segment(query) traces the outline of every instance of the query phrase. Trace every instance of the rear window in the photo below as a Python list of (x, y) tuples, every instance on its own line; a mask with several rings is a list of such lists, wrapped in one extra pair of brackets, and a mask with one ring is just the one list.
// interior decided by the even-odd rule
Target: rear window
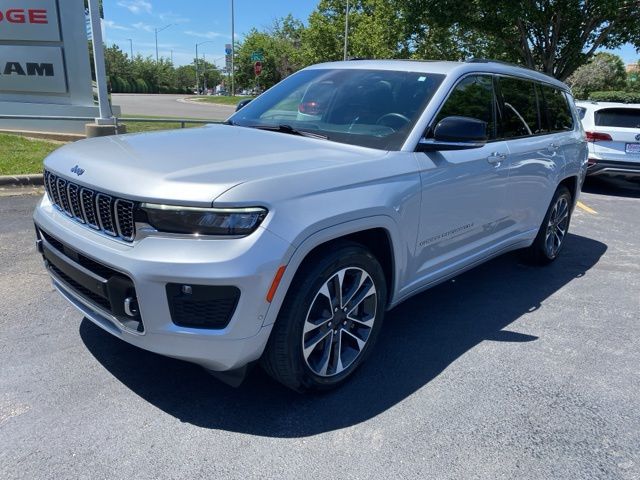
[(573, 120), (571, 110), (565, 94), (561, 91), (550, 86), (542, 85), (540, 87), (543, 93), (544, 99), (544, 104), (546, 108), (546, 115), (548, 127), (551, 132), (568, 131), (573, 129)]
[(629, 128), (640, 128), (640, 109), (620, 108), (608, 108), (606, 109), (602, 109), (595, 112), (595, 125), (599, 126)]
[(535, 135), (541, 133), (539, 123), (537, 97), (535, 84), (530, 81), (506, 77), (501, 77), (499, 80), (503, 101), (503, 125), (504, 135), (506, 138), (515, 137), (521, 137)]

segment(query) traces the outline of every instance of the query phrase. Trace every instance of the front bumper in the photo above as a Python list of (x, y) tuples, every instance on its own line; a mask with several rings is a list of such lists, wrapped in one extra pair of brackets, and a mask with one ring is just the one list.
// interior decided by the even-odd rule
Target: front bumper
[[(70, 281), (50, 271), (55, 288), (74, 306), (98, 326), (129, 343), (150, 351), (199, 364), (211, 370), (222, 371), (238, 368), (260, 357), (267, 341), (276, 312), (270, 311), (266, 296), (277, 269), (282, 264), (290, 245), (262, 227), (251, 235), (238, 239), (202, 239), (152, 236), (127, 245), (91, 230), (69, 218), (52, 205), (45, 197), (34, 213), (35, 226), (83, 256), (121, 273), (133, 282), (140, 316), (144, 327), (136, 330), (96, 302), (79, 292)], [(227, 326), (219, 329), (189, 328), (173, 323), (167, 293), (167, 284), (180, 284), (236, 287), (240, 292), (239, 301)]]

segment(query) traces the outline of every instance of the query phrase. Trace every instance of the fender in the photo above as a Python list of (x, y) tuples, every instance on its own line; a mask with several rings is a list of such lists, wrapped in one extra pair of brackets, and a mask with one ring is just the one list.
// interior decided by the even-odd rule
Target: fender
[(403, 273), (406, 269), (407, 259), (407, 249), (400, 248), (401, 242), (398, 225), (391, 216), (383, 215), (376, 215), (352, 220), (321, 229), (305, 238), (296, 248), (293, 244), (282, 261), (286, 268), (274, 297), (265, 316), (263, 326), (272, 325), (275, 321), (294, 277), (300, 266), (309, 253), (315, 248), (329, 241), (365, 230), (376, 228), (383, 228), (389, 236), (392, 249), (392, 259), (394, 284), (390, 286), (391, 295), (389, 305), (393, 305)]

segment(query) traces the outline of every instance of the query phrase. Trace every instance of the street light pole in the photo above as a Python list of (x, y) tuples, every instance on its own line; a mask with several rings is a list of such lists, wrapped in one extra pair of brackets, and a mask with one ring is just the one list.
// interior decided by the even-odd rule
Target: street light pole
[[(195, 50), (196, 56), (195, 60), (196, 80), (196, 90), (198, 95), (200, 94), (199, 85), (199, 72), (198, 51), (198, 47), (201, 45), (215, 42), (212, 40), (207, 40), (209, 41), (205, 41), (198, 43), (195, 44)], [(205, 68), (206, 70), (206, 66), (205, 64)]]
[(231, 0), (231, 31), (232, 41), (231, 48), (232, 52), (231, 57), (231, 96), (235, 96), (234, 74), (235, 74), (234, 68), (235, 46), (234, 23), (234, 0)]
[(207, 78), (206, 73), (207, 69), (206, 62), (206, 54), (203, 54), (203, 92), (206, 96), (207, 94)]
[(195, 62), (196, 82), (196, 94), (199, 95), (200, 93), (199, 86), (198, 59), (198, 44), (197, 42), (195, 47), (196, 49)]
[(158, 46), (158, 33), (168, 28), (174, 24), (169, 24), (159, 29), (158, 28), (154, 28), (155, 34), (155, 41), (156, 59), (156, 63), (160, 62), (159, 61)]
[(349, 0), (346, 0), (346, 6), (345, 23), (344, 44), (344, 51), (343, 60), (345, 61), (347, 60), (348, 40), (348, 36), (349, 8)]
[(133, 60), (133, 48), (132, 39), (126, 39), (129, 41), (130, 45), (130, 59)]

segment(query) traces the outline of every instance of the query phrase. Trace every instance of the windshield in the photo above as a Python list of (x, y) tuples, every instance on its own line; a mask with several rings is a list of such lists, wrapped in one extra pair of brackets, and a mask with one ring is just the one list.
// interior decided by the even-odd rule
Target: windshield
[(258, 128), (271, 127), (276, 131), (290, 133), (292, 129), (321, 135), (332, 141), (386, 150), (399, 150), (429, 100), (442, 81), (445, 75), (412, 72), (354, 69), (313, 69), (299, 72), (287, 78), (244, 107), (230, 118), (230, 123), (241, 126)]

